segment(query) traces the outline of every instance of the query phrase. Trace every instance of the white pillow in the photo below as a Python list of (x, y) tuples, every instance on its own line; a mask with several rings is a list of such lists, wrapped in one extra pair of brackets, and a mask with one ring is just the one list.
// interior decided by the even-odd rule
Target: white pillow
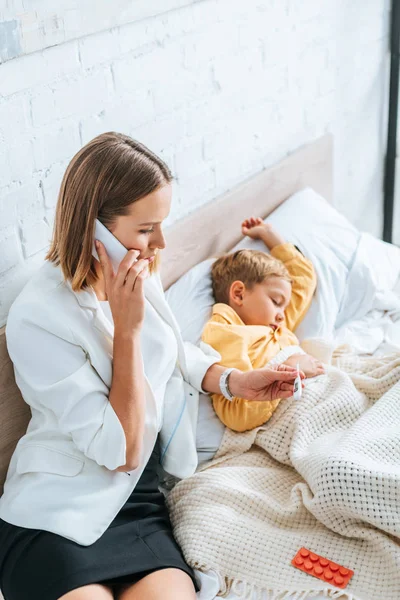
[[(301, 340), (312, 337), (323, 337), (329, 339), (333, 336), (334, 329), (351, 318), (361, 318), (369, 310), (374, 291), (393, 288), (400, 274), (400, 250), (367, 234), (362, 234), (342, 215), (321, 196), (310, 188), (306, 188), (289, 198), (267, 217), (266, 221), (272, 223), (288, 242), (294, 243), (313, 263), (317, 273), (318, 285), (310, 308), (295, 334)], [(167, 300), (181, 328), (183, 338), (195, 344), (199, 342), (205, 324), (209, 318), (214, 301), (211, 282), (210, 270), (213, 259), (209, 259), (195, 266), (170, 287), (166, 294)], [(232, 250), (243, 248), (267, 250), (263, 242), (245, 237)]]
[[(283, 236), (287, 241), (296, 245), (306, 257), (312, 261), (317, 274), (318, 286), (309, 310), (296, 332), (297, 337), (301, 340), (307, 337), (328, 337), (333, 330), (345, 290), (348, 271), (358, 244), (360, 234), (353, 225), (321, 196), (309, 187), (290, 197), (273, 212), (267, 219)], [(257, 249), (267, 251), (263, 242), (245, 238), (232, 250), (243, 248)]]
[(212, 307), (215, 302), (212, 291), (211, 270), (211, 266), (215, 259), (207, 259), (191, 269), (177, 280), (166, 292), (166, 298), (179, 325), (184, 340), (189, 341), (195, 344), (199, 344), (204, 327), (211, 315)]

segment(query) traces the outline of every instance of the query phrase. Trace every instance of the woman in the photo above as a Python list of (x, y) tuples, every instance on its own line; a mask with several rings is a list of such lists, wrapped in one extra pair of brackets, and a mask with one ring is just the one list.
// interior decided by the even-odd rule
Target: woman
[[(222, 388), (236, 396), (265, 400), (291, 396), (295, 371), (261, 370), (248, 373), (230, 372), (217, 363), (220, 357), (204, 344), (202, 349), (183, 343), (175, 321), (164, 298), (158, 271), (158, 252), (166, 246), (161, 227), (171, 208), (171, 174), (166, 165), (146, 147), (124, 135), (108, 132), (95, 138), (77, 153), (66, 170), (59, 195), (53, 240), (43, 267), (31, 279), (12, 306), (7, 323), (7, 343), (19, 387), (32, 412), (32, 419), (11, 460), (3, 496), (0, 501), (0, 586), (6, 600), (84, 600), (187, 599), (195, 597), (195, 580), (173, 537), (163, 496), (158, 490), (160, 454), (164, 468), (174, 475), (185, 476), (195, 472), (195, 408), (199, 391), (216, 392)], [(103, 244), (95, 244), (100, 262), (92, 256), (95, 218), (99, 219), (128, 250), (115, 273)]]

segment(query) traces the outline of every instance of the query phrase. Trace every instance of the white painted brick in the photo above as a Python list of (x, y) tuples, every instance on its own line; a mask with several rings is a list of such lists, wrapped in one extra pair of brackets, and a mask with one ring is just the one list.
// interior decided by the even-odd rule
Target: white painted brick
[(123, 132), (129, 135), (130, 133), (130, 129), (127, 123), (126, 113), (123, 111), (115, 113), (112, 111), (101, 111), (100, 113), (87, 118), (81, 121), (81, 127), (82, 143), (85, 144), (98, 135), (107, 131), (112, 131)]
[[(62, 65), (62, 72), (64, 77), (68, 73), (78, 70), (80, 66), (78, 56), (77, 45), (74, 41), (59, 46), (55, 46), (44, 51), (26, 55), (0, 65), (1, 93), (5, 96), (43, 84), (60, 77), (60, 65)], [(16, 60), (18, 60), (18, 68), (16, 68)]]
[(236, 93), (240, 90), (243, 92), (249, 84), (251, 84), (262, 87), (264, 68), (263, 64), (262, 53), (258, 47), (233, 56), (220, 57), (215, 61), (214, 66), (215, 80), (224, 92)]
[(233, 52), (237, 51), (239, 44), (239, 34), (238, 25), (231, 23), (216, 23), (197, 33), (190, 36), (184, 46), (184, 66), (188, 69), (195, 70), (212, 61), (216, 56), (229, 55)]
[(258, 13), (258, 18), (241, 24), (239, 24), (237, 37), (239, 46), (245, 49), (250, 49), (259, 44), (263, 44), (268, 40), (271, 33), (271, 23), (275, 22), (269, 13)]
[[(186, 38), (188, 33), (192, 33), (198, 28), (198, 24), (195, 20), (193, 11), (191, 5), (187, 9), (180, 11), (171, 11), (163, 15), (162, 18), (150, 20), (146, 22), (146, 27), (145, 34), (147, 37), (146, 43), (148, 43), (152, 40), (159, 44), (164, 43), (169, 40), (180, 40)], [(139, 23), (138, 25), (143, 25)]]
[(168, 147), (165, 147), (157, 152), (158, 156), (166, 163), (170, 170), (174, 178), (176, 176), (175, 157), (175, 148), (172, 146)]
[(48, 16), (44, 14), (40, 21), (40, 25), (38, 28), (38, 20), (37, 11), (28, 13), (26, 12), (20, 15), (20, 21), (19, 28), (21, 32), (21, 45), (26, 53), (34, 52), (42, 48), (52, 46), (63, 43), (66, 40), (63, 20), (62, 16), (57, 16), (53, 11)]
[(208, 167), (203, 171), (191, 177), (187, 175), (178, 181), (179, 192), (182, 206), (183, 214), (187, 214), (202, 202), (201, 201), (208, 197), (208, 193), (215, 188), (215, 174), (214, 169)]
[(196, 174), (199, 172), (204, 172), (206, 166), (204, 161), (203, 150), (203, 140), (201, 139), (189, 146), (184, 146), (178, 150), (175, 156), (175, 162), (177, 175), (178, 179), (182, 176), (189, 174)]
[(7, 152), (5, 161), (7, 170), (3, 183), (6, 184), (16, 181), (20, 181), (24, 178), (29, 178), (34, 170), (34, 164), (32, 151), (33, 145), (32, 141), (25, 136), (21, 136), (20, 139), (14, 139), (12, 144), (8, 143), (6, 148)]
[[(27, 131), (30, 125), (30, 117), (29, 102), (27, 97), (19, 95), (14, 96), (0, 101), (0, 137), (2, 136), (5, 143), (12, 143), (16, 136), (19, 136)], [(1, 90), (1, 82), (0, 84), (0, 92)], [(0, 75), (1, 73), (1, 66), (0, 68)]]
[(5, 216), (7, 206), (8, 212), (13, 218), (13, 225), (17, 222), (23, 222), (37, 220), (37, 217), (43, 209), (43, 201), (38, 181), (37, 183), (29, 183), (25, 185), (19, 186), (4, 194), (2, 199), (0, 195), (0, 229), (4, 226), (12, 224)]
[[(232, 126), (221, 131), (216, 135), (209, 134), (204, 137), (204, 155), (206, 159), (214, 162), (220, 159), (224, 161), (231, 160), (233, 165), (237, 166), (241, 164), (243, 153), (243, 146), (248, 150), (255, 142), (255, 136), (254, 132), (248, 129), (246, 120), (232, 122)], [(233, 130), (237, 139), (241, 139), (240, 144), (234, 143), (232, 136)]]
[(56, 108), (58, 118), (73, 116), (73, 115), (80, 116), (97, 112), (104, 108), (112, 99), (112, 86), (111, 71), (108, 69), (102, 69), (101, 71), (89, 74), (88, 76), (73, 80), (64, 81), (54, 87), (54, 101)]
[(182, 211), (180, 199), (179, 184), (177, 180), (173, 178), (172, 183), (172, 196), (171, 209), (168, 217), (164, 220), (163, 225), (164, 229), (171, 225), (182, 216)]
[(215, 133), (226, 128), (226, 123), (230, 124), (235, 121), (244, 104), (247, 104), (247, 98), (239, 94), (233, 95), (229, 92), (219, 91), (205, 99), (202, 104), (194, 103), (184, 108), (185, 128), (187, 138), (198, 137), (199, 132), (205, 133)]
[(117, 29), (111, 29), (113, 30), (104, 31), (79, 40), (79, 53), (82, 64), (84, 68), (88, 69), (100, 64), (110, 62), (119, 55), (120, 51), (118, 40)]
[[(301, 22), (306, 21), (320, 17), (327, 13), (332, 17), (334, 14), (335, 2), (325, 2), (323, 3), (319, 0), (308, 0), (305, 2), (300, 4), (295, 0), (288, 0), (288, 12), (291, 18), (296, 22)], [(357, 1), (353, 4), (357, 5)], [(359, 8), (360, 4), (358, 4)]]
[(24, 257), (27, 258), (48, 247), (51, 237), (51, 231), (49, 225), (43, 220), (23, 227), (22, 245)]
[(196, 24), (197, 28), (204, 27), (210, 25), (214, 25), (216, 21), (224, 21), (230, 12), (235, 10), (235, 4), (238, 5), (237, 0), (231, 0), (228, 2), (201, 2), (193, 4), (191, 8), (193, 20)]
[(64, 162), (53, 164), (45, 173), (40, 183), (44, 199), (44, 208), (54, 210), (55, 205), (56, 205), (60, 188), (61, 182), (68, 164), (68, 160)]
[(6, 235), (3, 233), (4, 229), (9, 228), (15, 225), (17, 219), (15, 195), (16, 191), (15, 190), (11, 191), (9, 188), (4, 188), (0, 190), (0, 237), (4, 237)]
[(56, 109), (54, 99), (54, 90), (47, 87), (38, 88), (38, 93), (31, 98), (31, 110), (33, 125), (36, 127), (41, 127), (53, 121), (56, 117)]
[(192, 102), (197, 102), (201, 99), (208, 99), (214, 92), (214, 87), (212, 73), (210, 69), (204, 69), (191, 73), (183, 70), (178, 73), (176, 77), (167, 82), (161, 82), (161, 85), (156, 84), (153, 90), (155, 110), (156, 114), (170, 113)]
[(182, 66), (183, 58), (183, 49), (177, 45), (170, 45), (164, 48), (157, 48), (153, 51), (137, 57), (128, 57), (116, 61), (113, 68), (116, 90), (117, 93), (122, 94), (148, 86), (155, 82), (161, 81), (168, 83), (176, 70)]
[[(117, 52), (116, 57), (125, 54), (132, 54), (137, 55), (137, 53), (144, 52), (156, 46), (157, 34), (157, 27), (152, 26), (152, 21), (140, 22), (128, 24), (117, 28), (115, 31), (115, 35), (116, 41), (115, 48)], [(164, 32), (164, 26), (161, 25), (162, 32)], [(165, 36), (161, 36), (163, 40)]]
[(6, 153), (6, 145), (0, 136), (0, 189), (6, 186), (9, 182), (9, 165)]
[(17, 210), (17, 217), (20, 223), (23, 224), (28, 222), (37, 221), (38, 217), (44, 212), (44, 203), (39, 180), (22, 186), (14, 192), (12, 201), (15, 202)]
[(160, 118), (154, 122), (134, 129), (132, 133), (133, 137), (142, 142), (155, 152), (159, 152), (173, 145), (179, 148), (182, 144), (185, 138), (185, 124), (178, 111), (168, 116)]
[(5, 272), (20, 263), (21, 259), (21, 253), (18, 238), (15, 230), (10, 236), (4, 237), (0, 234), (0, 274)]
[(80, 144), (78, 129), (76, 125), (70, 126), (64, 125), (38, 137), (33, 147), (33, 152), (36, 170), (42, 170), (48, 168), (54, 163), (63, 161), (71, 158), (79, 150)]
[(97, 135), (106, 131), (118, 131), (123, 132), (129, 135), (138, 127), (146, 123), (152, 122), (155, 117), (154, 102), (152, 94), (150, 90), (144, 88), (139, 89), (135, 92), (131, 92), (125, 101), (112, 103), (104, 110), (99, 113), (83, 119), (81, 123), (82, 139), (83, 143), (87, 142)]

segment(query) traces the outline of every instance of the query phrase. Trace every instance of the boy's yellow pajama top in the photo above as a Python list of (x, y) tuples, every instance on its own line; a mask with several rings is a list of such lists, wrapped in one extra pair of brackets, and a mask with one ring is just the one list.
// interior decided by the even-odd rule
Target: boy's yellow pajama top
[[(245, 371), (264, 367), (280, 350), (291, 345), (299, 345), (298, 340), (292, 331), (299, 325), (310, 305), (316, 286), (316, 276), (312, 263), (307, 259), (289, 242), (275, 247), (271, 251), (271, 255), (284, 263), (292, 280), (292, 291), (291, 300), (285, 312), (285, 321), (274, 331), (270, 326), (256, 325), (245, 325), (235, 311), (228, 304), (220, 303), (214, 304), (212, 316), (206, 325), (202, 335), (202, 340), (209, 344), (221, 354), (221, 364), (227, 367), (233, 367)], [(260, 426), (270, 419), (280, 400), (268, 401), (251, 401), (236, 397), (231, 402), (220, 394), (212, 394), (213, 407), (221, 421), (233, 430), (242, 432)]]

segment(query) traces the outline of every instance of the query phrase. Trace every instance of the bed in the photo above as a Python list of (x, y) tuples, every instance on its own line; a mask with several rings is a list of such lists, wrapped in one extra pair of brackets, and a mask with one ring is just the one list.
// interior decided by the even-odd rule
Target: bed
[[(199, 321), (193, 318), (193, 312), (181, 309), (186, 300), (191, 303), (199, 301), (198, 277), (204, 264), (217, 254), (247, 243), (241, 239), (239, 224), (251, 214), (267, 218), (273, 213), (277, 226), (287, 221), (293, 206), (316, 201), (319, 207), (324, 202), (321, 214), (326, 219), (332, 199), (333, 147), (332, 136), (328, 134), (292, 153), (277, 165), (271, 167), (176, 223), (166, 230), (167, 247), (163, 255), (162, 278), (167, 297), (181, 325), (184, 338), (196, 341), (199, 336), (200, 326), (210, 305), (209, 288), (200, 291), (203, 312)], [(358, 232), (349, 224), (339, 220), (335, 228), (343, 237), (343, 252), (339, 254), (338, 269), (328, 286), (319, 293), (307, 327), (315, 337), (325, 337), (328, 331), (335, 342), (351, 344), (362, 351), (377, 354), (400, 348), (400, 310), (399, 289), (400, 259), (397, 249)], [(24, 433), (29, 419), (29, 411), (16, 387), (5, 341), (5, 327), (0, 332), (0, 408), (2, 416), (0, 427), (0, 495), (11, 455), (18, 440)], [(202, 589), (198, 596), (199, 600), (212, 600), (219, 588), (211, 573), (202, 577)], [(302, 246), (304, 233), (294, 226), (291, 236)], [(377, 256), (378, 268), (371, 274), (368, 265)], [(345, 290), (356, 289), (360, 291), (356, 299)], [(325, 311), (321, 320), (317, 318), (322, 305)], [(230, 592), (228, 600), (236, 600), (237, 596)], [(350, 247), (352, 243), (357, 244), (357, 253)], [(334, 316), (330, 315), (332, 304), (335, 304)], [(336, 298), (335, 293), (340, 285), (342, 290)], [(346, 268), (340, 269), (347, 260)], [(319, 267), (324, 269), (324, 260)], [(312, 596), (318, 599), (326, 596)], [(345, 257), (347, 251), (351, 259)]]

